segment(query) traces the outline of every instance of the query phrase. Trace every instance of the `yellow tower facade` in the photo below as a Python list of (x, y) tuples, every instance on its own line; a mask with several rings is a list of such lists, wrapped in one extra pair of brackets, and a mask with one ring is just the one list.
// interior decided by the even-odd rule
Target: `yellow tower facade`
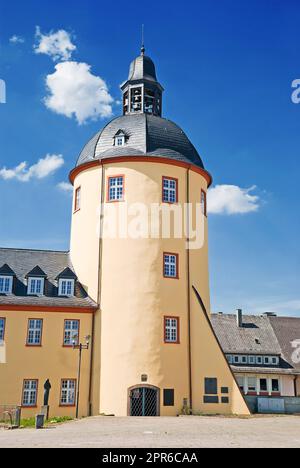
[(74, 186), (74, 208), (71, 237), (71, 260), (79, 280), (93, 300), (99, 304), (93, 323), (92, 374), (92, 414), (113, 414), (117, 416), (134, 416), (177, 415), (183, 412), (204, 413), (249, 414), (248, 409), (210, 324), (210, 308), (208, 258), (207, 193), (211, 178), (196, 150), (182, 130), (174, 123), (161, 117), (163, 87), (158, 83), (154, 63), (142, 51), (141, 55), (131, 63), (129, 78), (121, 87), (123, 94), (123, 116), (114, 119), (89, 142), (82, 152), (70, 178)]

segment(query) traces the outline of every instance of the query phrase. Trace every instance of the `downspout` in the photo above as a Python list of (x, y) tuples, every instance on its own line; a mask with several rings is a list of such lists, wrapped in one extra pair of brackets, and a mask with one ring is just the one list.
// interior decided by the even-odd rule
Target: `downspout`
[[(98, 309), (98, 313), (100, 313), (101, 293), (102, 263), (102, 252), (103, 244), (102, 240), (103, 234), (103, 222), (104, 212), (105, 190), (105, 166), (100, 162), (102, 170), (101, 179), (101, 195), (100, 218), (99, 241), (99, 247), (98, 270), (98, 292), (97, 297)], [(93, 313), (92, 326), (91, 354), (90, 367), (89, 395), (89, 415), (92, 416), (92, 397), (93, 375), (93, 367), (95, 358), (94, 353), (94, 346), (95, 324), (95, 313)], [(100, 337), (101, 335), (101, 328), (100, 330)]]
[(297, 380), (298, 376), (296, 374), (294, 377), (294, 396), (297, 397)]
[(186, 196), (188, 209), (186, 214), (187, 230), (187, 240), (188, 244), (187, 251), (187, 291), (188, 313), (188, 361), (189, 383), (189, 398), (190, 414), (192, 414), (193, 402), (192, 379), (192, 359), (191, 338), (191, 305), (190, 292), (191, 294), (190, 287), (191, 287), (190, 280), (190, 248), (189, 250), (190, 234), (189, 230), (190, 224), (189, 212), (190, 206), (189, 207), (190, 198), (189, 194), (190, 186), (189, 173), (189, 169), (187, 169), (187, 175), (186, 186), (187, 192)]

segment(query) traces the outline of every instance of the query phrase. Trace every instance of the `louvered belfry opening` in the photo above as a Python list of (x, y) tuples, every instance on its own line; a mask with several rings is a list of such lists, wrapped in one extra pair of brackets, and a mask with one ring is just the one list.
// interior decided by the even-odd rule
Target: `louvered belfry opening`
[(130, 416), (140, 417), (147, 416), (159, 416), (159, 390), (154, 388), (148, 387), (137, 387), (129, 391), (131, 392), (129, 396), (130, 400)]

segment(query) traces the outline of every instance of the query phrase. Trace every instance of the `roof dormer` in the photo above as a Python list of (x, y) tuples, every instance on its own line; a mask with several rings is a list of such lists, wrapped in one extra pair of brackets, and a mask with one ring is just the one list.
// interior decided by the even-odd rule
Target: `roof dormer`
[(125, 145), (127, 138), (127, 137), (124, 131), (120, 129), (116, 134), (115, 133), (113, 144), (114, 142), (114, 146), (120, 147)]
[(27, 280), (27, 294), (30, 295), (40, 296), (44, 295), (45, 281), (47, 277), (47, 276), (43, 270), (38, 266), (37, 266), (31, 270), (26, 276)]
[(75, 292), (75, 285), (77, 278), (76, 274), (68, 267), (64, 270), (64, 271), (59, 274), (56, 279), (58, 282), (58, 294), (59, 296), (68, 297), (74, 296)]
[(15, 274), (13, 270), (6, 264), (4, 264), (0, 269), (0, 294), (12, 294), (13, 284), (13, 280), (16, 275)]

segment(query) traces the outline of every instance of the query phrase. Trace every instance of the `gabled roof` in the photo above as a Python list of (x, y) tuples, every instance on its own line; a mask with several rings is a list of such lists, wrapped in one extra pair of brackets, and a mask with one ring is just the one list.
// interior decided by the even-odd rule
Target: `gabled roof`
[(77, 280), (77, 276), (76, 276), (75, 272), (68, 267), (66, 267), (56, 278), (57, 280), (62, 279), (72, 279)]
[(268, 317), (263, 316), (245, 315), (243, 317), (243, 327), (241, 328), (237, 326), (237, 320), (235, 315), (219, 314), (212, 314), (211, 319), (213, 326), (225, 353), (250, 354), (258, 355), (260, 354), (265, 355), (269, 354), (274, 355), (281, 355), (281, 349)]
[(27, 273), (26, 277), (39, 277), (46, 278), (47, 276), (47, 275), (39, 266), (35, 266), (31, 271)]
[(15, 272), (6, 264), (4, 264), (0, 269), (0, 275), (3, 276), (15, 276)]

